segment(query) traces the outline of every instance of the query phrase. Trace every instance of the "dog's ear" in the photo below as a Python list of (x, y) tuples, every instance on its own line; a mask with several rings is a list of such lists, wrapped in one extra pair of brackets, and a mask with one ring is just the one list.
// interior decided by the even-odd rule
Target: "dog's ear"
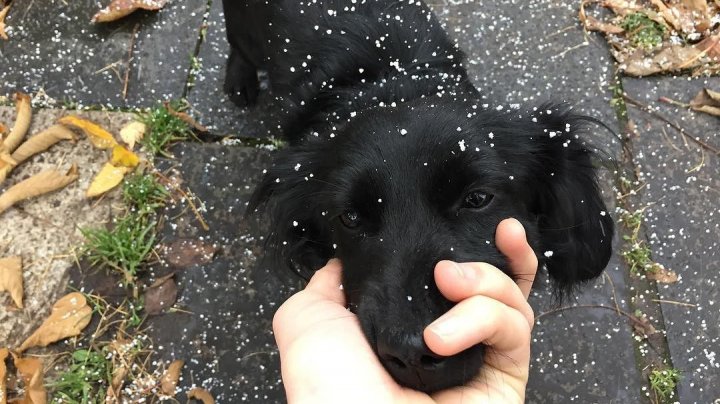
[(568, 291), (578, 284), (600, 275), (611, 257), (614, 224), (607, 210), (598, 186), (596, 170), (594, 166), (595, 154), (591, 147), (581, 136), (583, 132), (595, 119), (573, 114), (565, 108), (545, 105), (531, 113), (532, 120), (536, 121), (541, 132), (538, 139), (535, 131), (533, 141), (539, 143), (541, 150), (537, 150), (534, 157), (540, 159), (534, 175), (536, 194), (534, 209), (538, 222), (540, 252), (539, 257), (544, 263), (560, 291)]
[(323, 212), (323, 182), (316, 177), (323, 168), (318, 166), (318, 162), (328, 161), (317, 157), (316, 148), (305, 146), (293, 146), (278, 152), (271, 167), (267, 170), (261, 182), (254, 191), (245, 214), (247, 216), (257, 213), (264, 213), (269, 221), (270, 230), (266, 246), (270, 250), (266, 257), (270, 257), (274, 264), (285, 264), (305, 278), (309, 278), (311, 272), (322, 267), (333, 254), (329, 223)]

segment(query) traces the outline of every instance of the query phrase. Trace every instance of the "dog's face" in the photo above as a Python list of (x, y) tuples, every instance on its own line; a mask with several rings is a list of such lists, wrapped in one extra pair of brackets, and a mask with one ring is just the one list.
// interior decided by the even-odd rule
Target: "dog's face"
[(336, 127), (324, 138), (311, 136), (304, 144), (281, 151), (255, 195), (251, 207), (270, 200), (273, 240), (281, 255), (295, 267), (316, 269), (335, 256), (343, 263), (343, 284), (351, 310), (358, 315), (364, 332), (386, 369), (402, 384), (425, 392), (460, 385), (476, 375), (482, 363), (483, 346), (479, 345), (449, 358), (438, 357), (425, 346), (422, 335), (425, 327), (453, 306), (437, 290), (432, 272), (439, 261), (486, 262), (508, 272), (506, 259), (495, 247), (494, 232), (501, 220), (512, 217), (523, 222), (531, 245), (561, 290), (599, 275), (609, 260), (613, 225), (599, 194), (589, 152), (578, 136), (582, 119), (548, 106), (525, 114), (518, 111), (502, 113), (469, 103), (429, 98), (394, 108), (379, 108), (361, 113), (342, 127)]

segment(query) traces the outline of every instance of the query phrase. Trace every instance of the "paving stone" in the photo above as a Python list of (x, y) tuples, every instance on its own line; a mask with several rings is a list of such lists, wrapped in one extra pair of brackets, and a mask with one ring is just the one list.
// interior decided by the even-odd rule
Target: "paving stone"
[[(633, 107), (629, 107), (629, 116), (637, 125), (638, 136), (633, 139), (635, 159), (643, 186), (641, 192), (643, 205), (637, 208), (646, 207), (646, 224), (654, 260), (679, 274), (681, 279), (675, 284), (658, 286), (661, 299), (668, 301), (662, 307), (673, 365), (683, 373), (679, 388), (679, 401), (683, 403), (710, 403), (720, 399), (720, 360), (717, 355), (720, 350), (720, 206), (720, 158), (709, 151), (702, 149), (665, 123)], [(663, 77), (640, 79), (623, 79), (623, 87), (630, 97), (652, 107), (654, 111), (668, 118), (691, 134), (716, 147), (720, 147), (720, 121), (715, 117), (659, 102), (658, 97), (667, 97), (687, 104), (703, 87), (717, 90), (720, 86), (720, 78), (698, 79)]]
[[(90, 0), (72, 1), (31, 1), (15, 2), (7, 19), (9, 40), (0, 42), (0, 95), (6, 95), (18, 90), (33, 93), (42, 90), (59, 102), (71, 101), (86, 105), (104, 105), (113, 107), (150, 106), (162, 99), (176, 99), (182, 97), (190, 65), (190, 58), (195, 49), (208, 0), (169, 1), (165, 9), (158, 12), (138, 12), (117, 22), (97, 25), (90, 22), (92, 16), (99, 10), (97, 1)], [(127, 59), (132, 33), (136, 24), (139, 29), (133, 53), (127, 100), (122, 99), (124, 80), (124, 64)]]

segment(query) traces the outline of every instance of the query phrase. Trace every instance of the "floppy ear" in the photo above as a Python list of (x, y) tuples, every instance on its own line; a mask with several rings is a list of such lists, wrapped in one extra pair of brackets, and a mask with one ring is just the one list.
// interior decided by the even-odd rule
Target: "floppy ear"
[(540, 169), (536, 171), (538, 175), (534, 210), (538, 220), (539, 237), (541, 252), (539, 258), (544, 261), (549, 273), (561, 291), (567, 291), (576, 285), (600, 275), (611, 257), (614, 224), (607, 210), (598, 186), (596, 170), (593, 165), (594, 153), (589, 145), (580, 136), (590, 122), (598, 123), (595, 119), (573, 114), (561, 108), (546, 105), (536, 110), (532, 115), (539, 125), (542, 132), (538, 140), (542, 148), (535, 157), (541, 158)]
[(263, 212), (269, 220), (270, 232), (266, 244), (269, 253), (265, 255), (276, 264), (281, 263), (288, 266), (301, 276), (308, 279), (313, 271), (323, 266), (333, 255), (329, 223), (322, 210), (323, 181), (318, 181), (317, 176), (323, 168), (317, 164), (328, 159), (316, 158), (317, 148), (306, 145), (290, 147), (279, 152), (273, 163), (252, 195), (245, 216)]

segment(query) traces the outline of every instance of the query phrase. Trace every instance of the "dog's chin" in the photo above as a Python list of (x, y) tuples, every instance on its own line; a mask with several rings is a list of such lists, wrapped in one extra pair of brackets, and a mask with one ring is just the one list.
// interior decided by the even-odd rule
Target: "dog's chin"
[(392, 358), (380, 358), (381, 363), (398, 384), (421, 392), (430, 393), (464, 385), (478, 375), (482, 366), (485, 349), (484, 345), (476, 345), (454, 356), (441, 358), (431, 363), (421, 363), (414, 365), (406, 365)]

